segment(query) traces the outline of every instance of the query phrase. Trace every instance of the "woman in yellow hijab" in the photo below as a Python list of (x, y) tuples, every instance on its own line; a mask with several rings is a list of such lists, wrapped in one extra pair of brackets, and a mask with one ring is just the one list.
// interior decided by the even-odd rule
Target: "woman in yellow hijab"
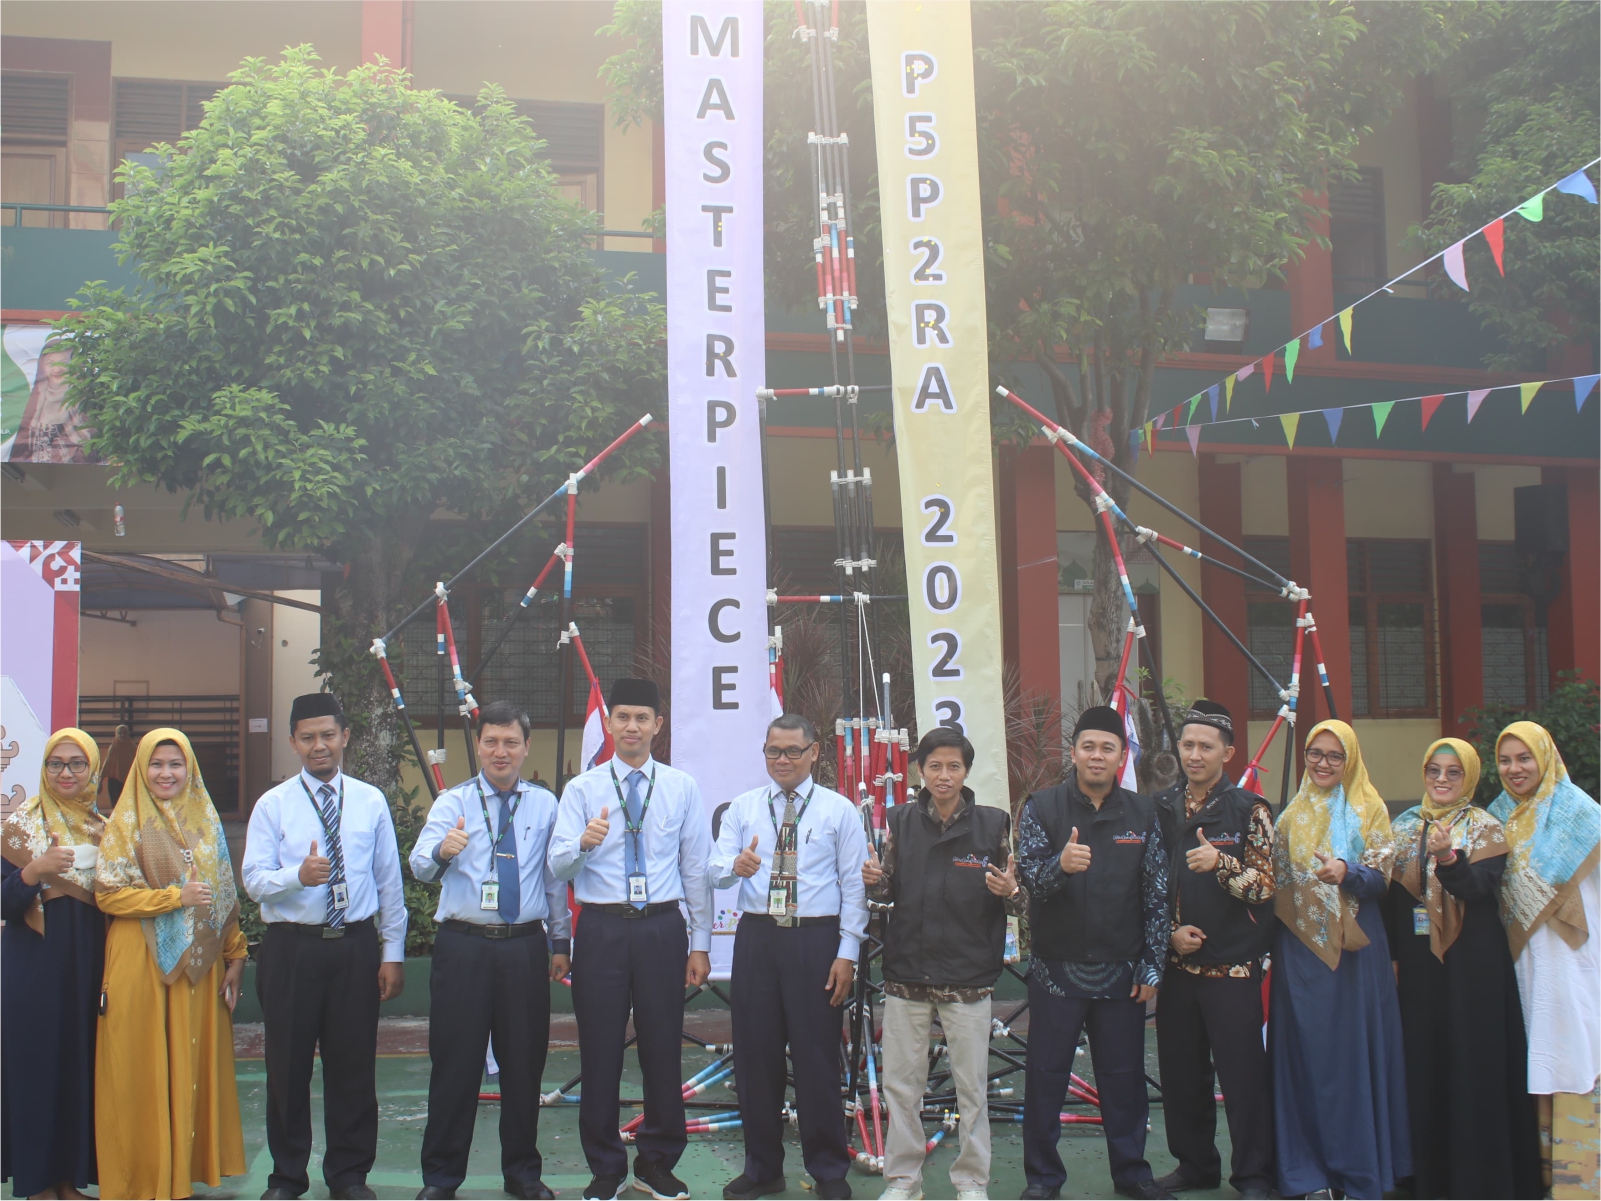
[(0, 934), (0, 1058), (3, 1063), (3, 1177), (12, 1181), (13, 1196), (82, 1198), (81, 1189), (97, 1182), (94, 1113), (95, 1028), (106, 928), (93, 894), (96, 855), (105, 822), (94, 808), (100, 757), (95, 741), (81, 729), (69, 728), (55, 732), (45, 743), (39, 793), (20, 804), (0, 831), (4, 930)]
[(1379, 1198), (1412, 1172), (1400, 1018), (1381, 904), (1389, 885), (1395, 853), (1387, 807), (1369, 780), (1354, 731), (1342, 721), (1325, 721), (1313, 727), (1306, 742), (1306, 772), (1298, 792), (1278, 818), (1274, 854), (1277, 927), (1272, 958), (1269, 1031), (1275, 1102), (1275, 1144), (1280, 1194), (1298, 1196), (1333, 1188), (1352, 1198)]
[(1480, 759), (1470, 743), (1447, 737), (1433, 742), (1423, 756), (1423, 802), (1397, 817), (1393, 826), (1396, 857), (1386, 909), (1391, 953), (1395, 961), (1405, 1046), (1416, 1196), (1444, 1198), (1477, 1197), (1536, 1198), (1542, 1196), (1536, 1111), (1527, 1089), (1527, 1047), (1513, 963), (1499, 913), (1499, 895), (1508, 852), (1502, 826), (1494, 816), (1471, 803), (1480, 775)]
[(95, 884), (98, 906), (113, 917), (108, 937), (96, 1067), (96, 1097), (101, 1195), (124, 1198), (188, 1198), (193, 1180), (212, 1185), (246, 1171), (236, 1089), (231, 1014), (237, 1001), (247, 948), (240, 929), (233, 871), (221, 823), (204, 786), (192, 748), (181, 731), (161, 727), (141, 739), (130, 777), (106, 827)]

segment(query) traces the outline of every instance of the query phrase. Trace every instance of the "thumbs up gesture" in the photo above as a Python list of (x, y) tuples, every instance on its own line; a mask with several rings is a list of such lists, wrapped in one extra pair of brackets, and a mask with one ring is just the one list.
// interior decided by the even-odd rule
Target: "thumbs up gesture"
[(1017, 890), (1018, 886), (1015, 873), (1015, 856), (1009, 851), (1005, 871), (1000, 870), (993, 862), (986, 864), (986, 884), (992, 894), (1004, 898), (1012, 896)]
[(460, 854), (467, 847), (470, 836), (466, 828), (466, 817), (458, 817), (454, 827), (446, 832), (438, 848), (439, 857), (443, 860), (449, 860)]
[(868, 859), (863, 864), (862, 875), (864, 886), (870, 889), (881, 883), (884, 878), (881, 862), (875, 849), (870, 846)]
[(1074, 874), (1087, 871), (1091, 862), (1091, 849), (1087, 846), (1079, 843), (1079, 828), (1073, 827), (1070, 836), (1059, 857), (1060, 868), (1064, 874)]
[(588, 822), (580, 839), (580, 849), (586, 851), (591, 850), (603, 843), (609, 832), (609, 806), (603, 805), (599, 817), (592, 819)]
[(306, 887), (315, 887), (326, 883), (330, 875), (330, 859), (318, 854), (318, 842), (314, 838), (311, 842), (307, 856), (303, 860), (298, 873), (300, 882)]
[(1342, 859), (1334, 858), (1319, 851), (1313, 852), (1320, 865), (1315, 872), (1316, 878), (1323, 883), (1337, 885), (1341, 884), (1347, 873), (1347, 863)]
[(734, 875), (744, 878), (748, 878), (754, 875), (761, 867), (761, 860), (757, 852), (759, 838), (753, 836), (749, 847), (741, 851), (734, 861), (733, 866)]
[(72, 867), (74, 862), (74, 854), (71, 848), (60, 846), (59, 836), (52, 835), (49, 848), (28, 863), (22, 870), (24, 882), (31, 886), (38, 883), (43, 876), (58, 876)]
[(1203, 828), (1197, 828), (1197, 844), (1186, 851), (1186, 862), (1190, 871), (1200, 874), (1214, 872), (1220, 859), (1220, 854), (1207, 838)]

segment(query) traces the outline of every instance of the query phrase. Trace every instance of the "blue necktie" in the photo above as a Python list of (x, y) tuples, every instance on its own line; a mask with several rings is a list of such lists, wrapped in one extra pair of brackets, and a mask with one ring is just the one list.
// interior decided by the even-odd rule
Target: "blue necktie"
[[(628, 789), (625, 801), (625, 809), (628, 825), (638, 827), (641, 821), (638, 785), (643, 778), (643, 773), (635, 769), (627, 778)], [(630, 877), (644, 870), (638, 851), (643, 835), (642, 829), (638, 834), (630, 834), (625, 830), (624, 846), (625, 852), (625, 874)], [(632, 905), (640, 910), (645, 907), (645, 901), (632, 901)]]
[(326, 925), (335, 929), (342, 927), (345, 921), (345, 909), (335, 907), (333, 883), (342, 883), (345, 879), (340, 838), (340, 813), (336, 801), (336, 793), (331, 784), (325, 783), (319, 787), (320, 808), (327, 837), (326, 857), (330, 860), (330, 870), (326, 908)]
[(520, 912), (520, 874), (515, 830), (507, 830), (511, 819), (511, 803), (516, 793), (496, 792), (500, 802), (499, 821), (499, 833), (502, 837), (497, 849), (496, 872), (499, 889), (498, 897), (499, 901), (498, 913), (507, 924), (515, 924)]

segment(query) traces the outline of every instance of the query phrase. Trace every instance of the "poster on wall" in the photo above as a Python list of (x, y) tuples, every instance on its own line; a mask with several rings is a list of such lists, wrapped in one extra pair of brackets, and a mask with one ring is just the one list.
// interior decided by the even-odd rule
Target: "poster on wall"
[(44, 743), (53, 730), (77, 724), (80, 575), (80, 546), (78, 542), (0, 541), (0, 592), (4, 595), (5, 617), (0, 626), (0, 794), (0, 808), (5, 816), (39, 788)]
[(70, 339), (42, 324), (0, 325), (0, 461), (46, 463), (97, 463), (84, 452), (83, 443), (87, 433), (76, 411), (67, 404), (67, 369), (72, 353)]

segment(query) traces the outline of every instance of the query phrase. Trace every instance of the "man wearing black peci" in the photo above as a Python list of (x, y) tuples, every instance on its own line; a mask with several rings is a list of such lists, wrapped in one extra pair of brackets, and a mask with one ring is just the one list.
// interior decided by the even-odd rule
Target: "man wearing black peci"
[(1170, 872), (1173, 929), (1156, 1025), (1168, 1145), (1179, 1166), (1157, 1183), (1174, 1191), (1217, 1188), (1222, 1166), (1215, 1144), (1216, 1114), (1213, 1074), (1224, 1095), (1232, 1152), (1230, 1184), (1246, 1198), (1268, 1197), (1273, 1186), (1270, 1080), (1263, 1038), (1262, 959), (1268, 948), (1274, 891), (1272, 818), (1265, 800), (1232, 784), (1224, 774), (1235, 743), (1232, 720), (1225, 706), (1201, 699), (1182, 718), (1178, 751), (1185, 779), (1155, 797), (1164, 839), (1174, 856)]

